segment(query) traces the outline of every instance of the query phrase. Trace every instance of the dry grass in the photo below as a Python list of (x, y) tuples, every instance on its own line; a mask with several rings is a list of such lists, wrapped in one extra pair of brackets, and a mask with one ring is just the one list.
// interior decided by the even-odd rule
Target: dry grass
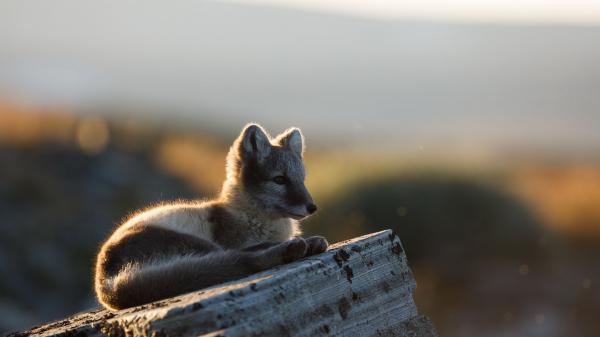
[(596, 165), (581, 165), (545, 166), (531, 166), (515, 170), (513, 174), (513, 189), (526, 200), (542, 219), (544, 223), (560, 231), (578, 235), (600, 235), (600, 168)]
[(57, 142), (64, 143), (71, 142), (74, 137), (78, 119), (71, 114), (62, 110), (52, 109), (43, 109), (35, 108), (24, 105), (18, 105), (0, 101), (0, 143), (5, 143), (17, 145), (32, 145), (44, 142)]
[[(428, 162), (360, 149), (323, 149), (311, 147), (307, 153), (306, 161), (308, 177), (307, 185), (317, 201), (322, 203), (335, 198), (350, 186), (406, 173), (433, 171), (470, 178), (495, 180), (498, 176), (508, 177), (496, 182), (497, 186), (506, 186), (529, 205), (545, 224), (562, 232), (578, 235), (600, 235), (600, 165), (570, 163), (520, 166), (507, 164), (500, 169), (492, 169), (496, 164), (482, 165), (465, 162), (442, 163), (433, 161)], [(225, 157), (228, 149), (226, 143), (216, 135), (209, 136), (186, 133), (167, 132), (130, 121), (111, 124), (97, 117), (83, 118), (65, 111), (34, 108), (0, 102), (0, 144), (21, 145), (34, 145), (44, 143), (72, 144), (79, 147), (82, 152), (89, 152), (91, 144), (94, 152), (101, 151), (110, 144), (127, 148), (143, 148), (152, 154), (158, 166), (167, 173), (181, 178), (202, 192), (212, 194), (218, 193), (225, 175)], [(96, 145), (98, 131), (108, 139)]]
[(181, 178), (193, 185), (196, 189), (214, 194), (218, 192), (225, 177), (225, 158), (227, 149), (214, 140), (182, 135), (175, 135), (166, 138), (158, 145), (155, 158), (158, 164), (164, 171)]

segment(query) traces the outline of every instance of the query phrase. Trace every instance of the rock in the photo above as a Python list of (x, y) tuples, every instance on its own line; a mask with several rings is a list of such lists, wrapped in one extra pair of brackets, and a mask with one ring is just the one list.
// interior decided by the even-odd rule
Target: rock
[(437, 336), (431, 320), (418, 314), (412, 295), (416, 285), (399, 239), (391, 230), (387, 230), (335, 244), (325, 253), (231, 282), (162, 301), (116, 312), (100, 309), (87, 312), (11, 335), (17, 336), (208, 336)]

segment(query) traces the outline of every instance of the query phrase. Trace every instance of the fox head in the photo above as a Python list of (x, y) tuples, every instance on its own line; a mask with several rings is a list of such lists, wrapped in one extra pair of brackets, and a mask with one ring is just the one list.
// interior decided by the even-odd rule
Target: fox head
[(231, 147), (227, 160), (227, 179), (224, 186), (224, 193), (243, 197), (258, 208), (263, 213), (273, 218), (282, 217), (297, 219), (305, 218), (317, 210), (312, 198), (305, 186), (305, 171), (303, 162), (304, 140), (302, 133), (298, 128), (291, 128), (274, 138), (270, 137), (262, 127), (256, 124), (248, 124), (242, 131)]

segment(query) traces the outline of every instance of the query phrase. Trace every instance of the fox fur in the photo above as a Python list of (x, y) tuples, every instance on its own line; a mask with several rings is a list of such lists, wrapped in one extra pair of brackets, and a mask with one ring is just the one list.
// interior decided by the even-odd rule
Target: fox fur
[(220, 196), (214, 200), (167, 203), (140, 211), (121, 224), (103, 244), (97, 256), (95, 272), (95, 289), (99, 302), (107, 308), (115, 310), (139, 305), (170, 297), (246, 276), (282, 264), (325, 251), (329, 243), (322, 237), (301, 238), (298, 222), (316, 211), (316, 207), (304, 184), (305, 174), (303, 162), (304, 138), (298, 128), (292, 128), (272, 139), (260, 125), (250, 123), (242, 131), (229, 150), (226, 167), (227, 175)]

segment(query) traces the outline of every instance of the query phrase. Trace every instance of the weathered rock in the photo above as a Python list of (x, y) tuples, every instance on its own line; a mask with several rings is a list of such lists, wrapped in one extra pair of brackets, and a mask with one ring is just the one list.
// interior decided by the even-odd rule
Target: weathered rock
[(325, 253), (257, 274), (247, 278), (150, 304), (117, 312), (98, 310), (88, 312), (12, 335), (63, 336), (267, 336), (437, 336), (429, 319), (418, 315), (412, 296), (415, 284), (399, 239), (392, 231), (387, 230), (335, 244)]

